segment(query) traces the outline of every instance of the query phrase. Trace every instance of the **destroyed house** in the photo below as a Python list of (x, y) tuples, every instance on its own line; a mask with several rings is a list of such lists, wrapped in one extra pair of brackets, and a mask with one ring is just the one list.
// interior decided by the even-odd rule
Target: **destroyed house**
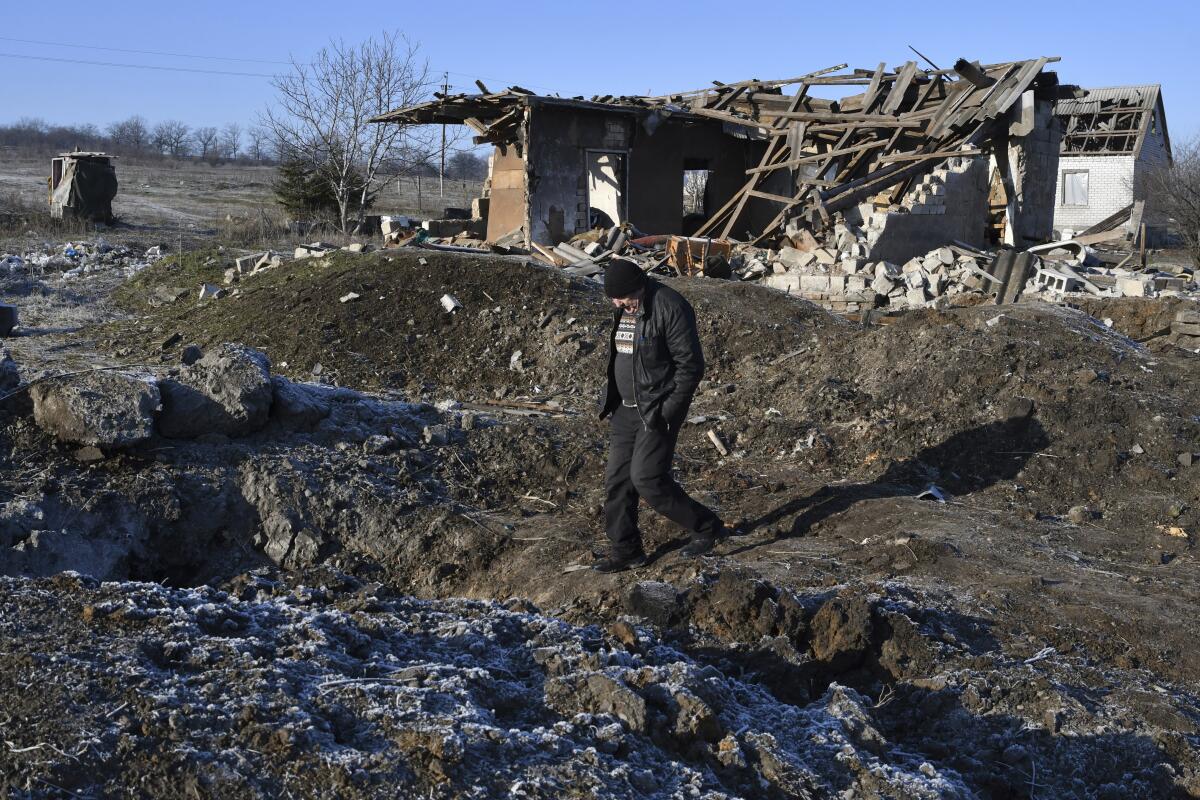
[(743, 184), (746, 169), (765, 145), (749, 137), (743, 128), (689, 113), (681, 107), (655, 106), (625, 98), (572, 99), (534, 95), (515, 87), (504, 92), (470, 96), (457, 95), (383, 115), (376, 121), (388, 122), (465, 124), (477, 132), (476, 143), (493, 145), (488, 186), (487, 238), (494, 241), (520, 228), (526, 240), (552, 246), (594, 226), (631, 222), (637, 229), (659, 233), (682, 233), (685, 217), (683, 194), (685, 170), (706, 172), (705, 200), (712, 209)]
[[(1160, 85), (1146, 85), (1089, 89), (1079, 97), (1070, 97), (1057, 101), (1055, 112), (1063, 126), (1054, 217), (1054, 229), (1078, 232), (1102, 221), (1133, 203), (1139, 182), (1151, 170), (1171, 163), (1171, 148)], [(1152, 207), (1146, 210), (1148, 225), (1158, 228), (1162, 222), (1153, 219)]]
[[(870, 243), (896, 260), (957, 239), (975, 245), (1045, 241), (1051, 235), (1058, 134), (1052, 106), (1061, 93), (1056, 74), (1043, 69), (1056, 57), (987, 65), (961, 60), (951, 69), (922, 70), (912, 60), (894, 68), (846, 70), (845, 64), (783, 81), (751, 80), (660, 96), (565, 98), (536, 95), (516, 86), (499, 93), (436, 95), (433, 101), (383, 114), (374, 122), (464, 124), (476, 131), (475, 143), (495, 145), (488, 184), (487, 239), (494, 241), (519, 230), (526, 244), (554, 245), (590, 228), (628, 222), (644, 234), (686, 234), (767, 244), (832, 230), (836, 215), (851, 225), (877, 227)], [(684, 177), (697, 171), (706, 175), (697, 228), (685, 222)], [(831, 101), (815, 94), (857, 92)]]

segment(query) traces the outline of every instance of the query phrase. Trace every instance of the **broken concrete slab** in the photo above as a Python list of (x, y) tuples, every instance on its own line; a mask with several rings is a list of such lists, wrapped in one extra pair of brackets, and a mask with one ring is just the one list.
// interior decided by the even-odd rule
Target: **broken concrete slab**
[(243, 436), (261, 429), (266, 424), (273, 398), (273, 389), (269, 372), (270, 363), (265, 354), (260, 351), (238, 345), (224, 344), (212, 350), (197, 362), (182, 369), (177, 379), (168, 379), (160, 382), (163, 406), (158, 422), (159, 433), (170, 438), (193, 438), (209, 432), (232, 437)]
[(154, 432), (154, 415), (160, 404), (160, 390), (151, 377), (122, 372), (102, 370), (82, 374), (48, 379), (34, 384), (30, 390), (35, 420), (39, 426), (62, 442), (104, 448), (119, 448), (132, 446), (148, 440)]
[(205, 283), (200, 285), (198, 300), (203, 301), (211, 299), (218, 299), (225, 296), (226, 293), (224, 289), (213, 284)]
[(254, 271), (262, 259), (269, 255), (265, 251), (241, 257), (235, 259), (235, 268), (239, 274), (248, 274)]

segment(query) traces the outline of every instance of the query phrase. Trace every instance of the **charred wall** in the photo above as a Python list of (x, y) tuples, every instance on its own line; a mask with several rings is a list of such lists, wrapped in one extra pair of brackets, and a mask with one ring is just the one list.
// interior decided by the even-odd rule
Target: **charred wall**
[(641, 231), (654, 234), (681, 233), (683, 223), (683, 174), (686, 167), (710, 169), (708, 192), (709, 211), (717, 209), (744, 184), (746, 166), (763, 145), (724, 134), (721, 124), (667, 118), (650, 133), (638, 114), (541, 105), (530, 108), (526, 176), (530, 240), (552, 245), (588, 228), (588, 158), (590, 152), (612, 152), (625, 154), (623, 197), (626, 218)]

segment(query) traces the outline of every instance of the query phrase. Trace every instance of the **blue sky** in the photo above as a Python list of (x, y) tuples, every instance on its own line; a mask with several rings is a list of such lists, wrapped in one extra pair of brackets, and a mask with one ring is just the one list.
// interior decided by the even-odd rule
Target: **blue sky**
[[(401, 30), (419, 44), (435, 71), (450, 70), (450, 82), (466, 89), (480, 76), (493, 90), (514, 82), (536, 90), (571, 95), (657, 93), (703, 87), (713, 80), (790, 77), (843, 62), (855, 68), (897, 64), (914, 57), (905, 45), (911, 44), (945, 69), (959, 56), (991, 62), (1058, 54), (1060, 80), (1085, 85), (1162, 83), (1172, 138), (1178, 142), (1200, 133), (1200, 88), (1193, 59), (1200, 30), (1200, 1), (1144, 2), (1136, 5), (1098, 0), (1084, 4), (1008, 0), (1004, 3), (746, 2), (607, 2), (409, 3), (222, 0), (183, 4), (124, 0), (104, 6), (67, 0), (55, 3), (0, 0), (0, 123), (27, 116), (63, 123), (94, 122), (102, 126), (138, 112), (152, 122), (173, 118), (195, 125), (248, 124), (273, 95), (268, 78), (128, 68), (32, 59), (62, 59), (266, 74), (287, 67), (277, 62), (306, 57), (336, 36), (353, 43), (387, 29)], [(19, 42), (14, 39), (209, 56), (185, 58)]]

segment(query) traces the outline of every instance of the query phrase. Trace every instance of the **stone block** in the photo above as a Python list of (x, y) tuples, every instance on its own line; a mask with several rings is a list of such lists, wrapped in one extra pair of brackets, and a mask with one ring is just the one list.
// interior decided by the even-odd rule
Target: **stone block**
[(1178, 322), (1193, 324), (1200, 324), (1200, 309), (1180, 309), (1175, 316), (1175, 321)]
[(817, 263), (827, 265), (831, 265), (836, 262), (836, 255), (827, 248), (819, 248), (813, 252)]
[(923, 306), (928, 299), (923, 288), (910, 288), (905, 294), (906, 303), (911, 306)]

